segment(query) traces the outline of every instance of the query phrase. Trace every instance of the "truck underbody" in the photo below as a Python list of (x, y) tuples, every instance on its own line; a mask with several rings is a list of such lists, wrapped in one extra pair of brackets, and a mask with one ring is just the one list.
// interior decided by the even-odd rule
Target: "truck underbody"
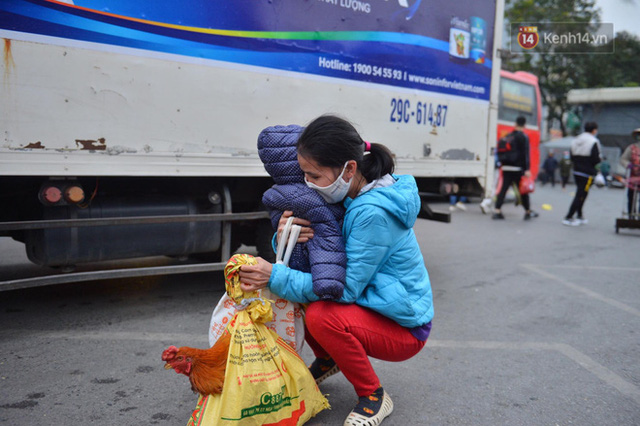
[[(59, 178), (2, 176), (0, 180), (0, 187), (12, 189), (1, 194), (0, 237), (9, 237), (24, 244), (29, 261), (51, 269), (52, 276), (20, 279), (0, 282), (0, 290), (93, 279), (174, 273), (222, 270), (230, 254), (243, 245), (255, 247), (256, 254), (273, 261), (271, 245), (273, 230), (268, 214), (261, 202), (262, 195), (274, 182), (269, 178), (178, 178), (100, 177)], [(459, 195), (482, 196), (482, 188), (476, 179), (420, 178), (416, 180), (424, 199), (420, 218), (450, 222), (450, 212), (433, 212), (425, 199), (436, 195), (447, 195), (454, 187)], [(76, 273), (77, 265), (106, 263), (113, 260), (151, 257), (164, 256), (199, 261), (179, 268), (133, 268)], [(82, 203), (51, 205), (42, 199), (42, 193), (52, 186), (62, 189), (76, 185), (84, 190), (86, 197)]]

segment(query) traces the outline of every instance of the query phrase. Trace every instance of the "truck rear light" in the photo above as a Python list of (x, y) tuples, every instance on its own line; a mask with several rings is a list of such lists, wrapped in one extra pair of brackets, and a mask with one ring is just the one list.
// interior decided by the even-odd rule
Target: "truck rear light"
[(85, 193), (81, 185), (77, 180), (56, 179), (52, 179), (42, 184), (38, 196), (40, 202), (46, 206), (57, 206), (78, 205), (85, 200)]
[(84, 200), (85, 196), (83, 189), (79, 186), (73, 185), (66, 188), (64, 192), (64, 197), (67, 202), (74, 204), (80, 203)]
[(62, 198), (62, 192), (58, 187), (54, 186), (47, 186), (42, 189), (41, 194), (41, 200), (47, 204), (55, 204), (59, 202)]

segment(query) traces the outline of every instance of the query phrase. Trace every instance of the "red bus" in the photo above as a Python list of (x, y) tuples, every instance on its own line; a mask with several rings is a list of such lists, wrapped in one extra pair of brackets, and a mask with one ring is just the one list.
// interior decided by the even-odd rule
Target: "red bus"
[(498, 104), (498, 116), (497, 135), (499, 139), (513, 130), (516, 118), (521, 115), (526, 118), (526, 124), (525, 133), (529, 136), (530, 146), (530, 172), (535, 181), (538, 174), (540, 162), (539, 148), (541, 136), (541, 123), (542, 111), (540, 90), (537, 76), (527, 72), (519, 71), (513, 73), (505, 70), (501, 70), (500, 88)]

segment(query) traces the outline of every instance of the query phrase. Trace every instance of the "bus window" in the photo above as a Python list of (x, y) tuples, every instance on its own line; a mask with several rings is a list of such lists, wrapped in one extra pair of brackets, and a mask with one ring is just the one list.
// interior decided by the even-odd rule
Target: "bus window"
[(529, 84), (512, 80), (508, 78), (502, 77), (500, 81), (500, 87), (498, 117), (499, 120), (513, 123), (519, 115), (525, 116), (528, 126), (537, 127), (538, 120), (537, 113), (537, 103), (535, 87)]

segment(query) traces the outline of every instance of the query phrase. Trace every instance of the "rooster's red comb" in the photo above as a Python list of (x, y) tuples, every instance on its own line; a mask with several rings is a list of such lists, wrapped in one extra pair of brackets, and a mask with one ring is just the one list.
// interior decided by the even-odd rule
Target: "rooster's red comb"
[(169, 361), (173, 360), (176, 356), (178, 349), (176, 346), (171, 346), (162, 352), (162, 360), (166, 362)]

